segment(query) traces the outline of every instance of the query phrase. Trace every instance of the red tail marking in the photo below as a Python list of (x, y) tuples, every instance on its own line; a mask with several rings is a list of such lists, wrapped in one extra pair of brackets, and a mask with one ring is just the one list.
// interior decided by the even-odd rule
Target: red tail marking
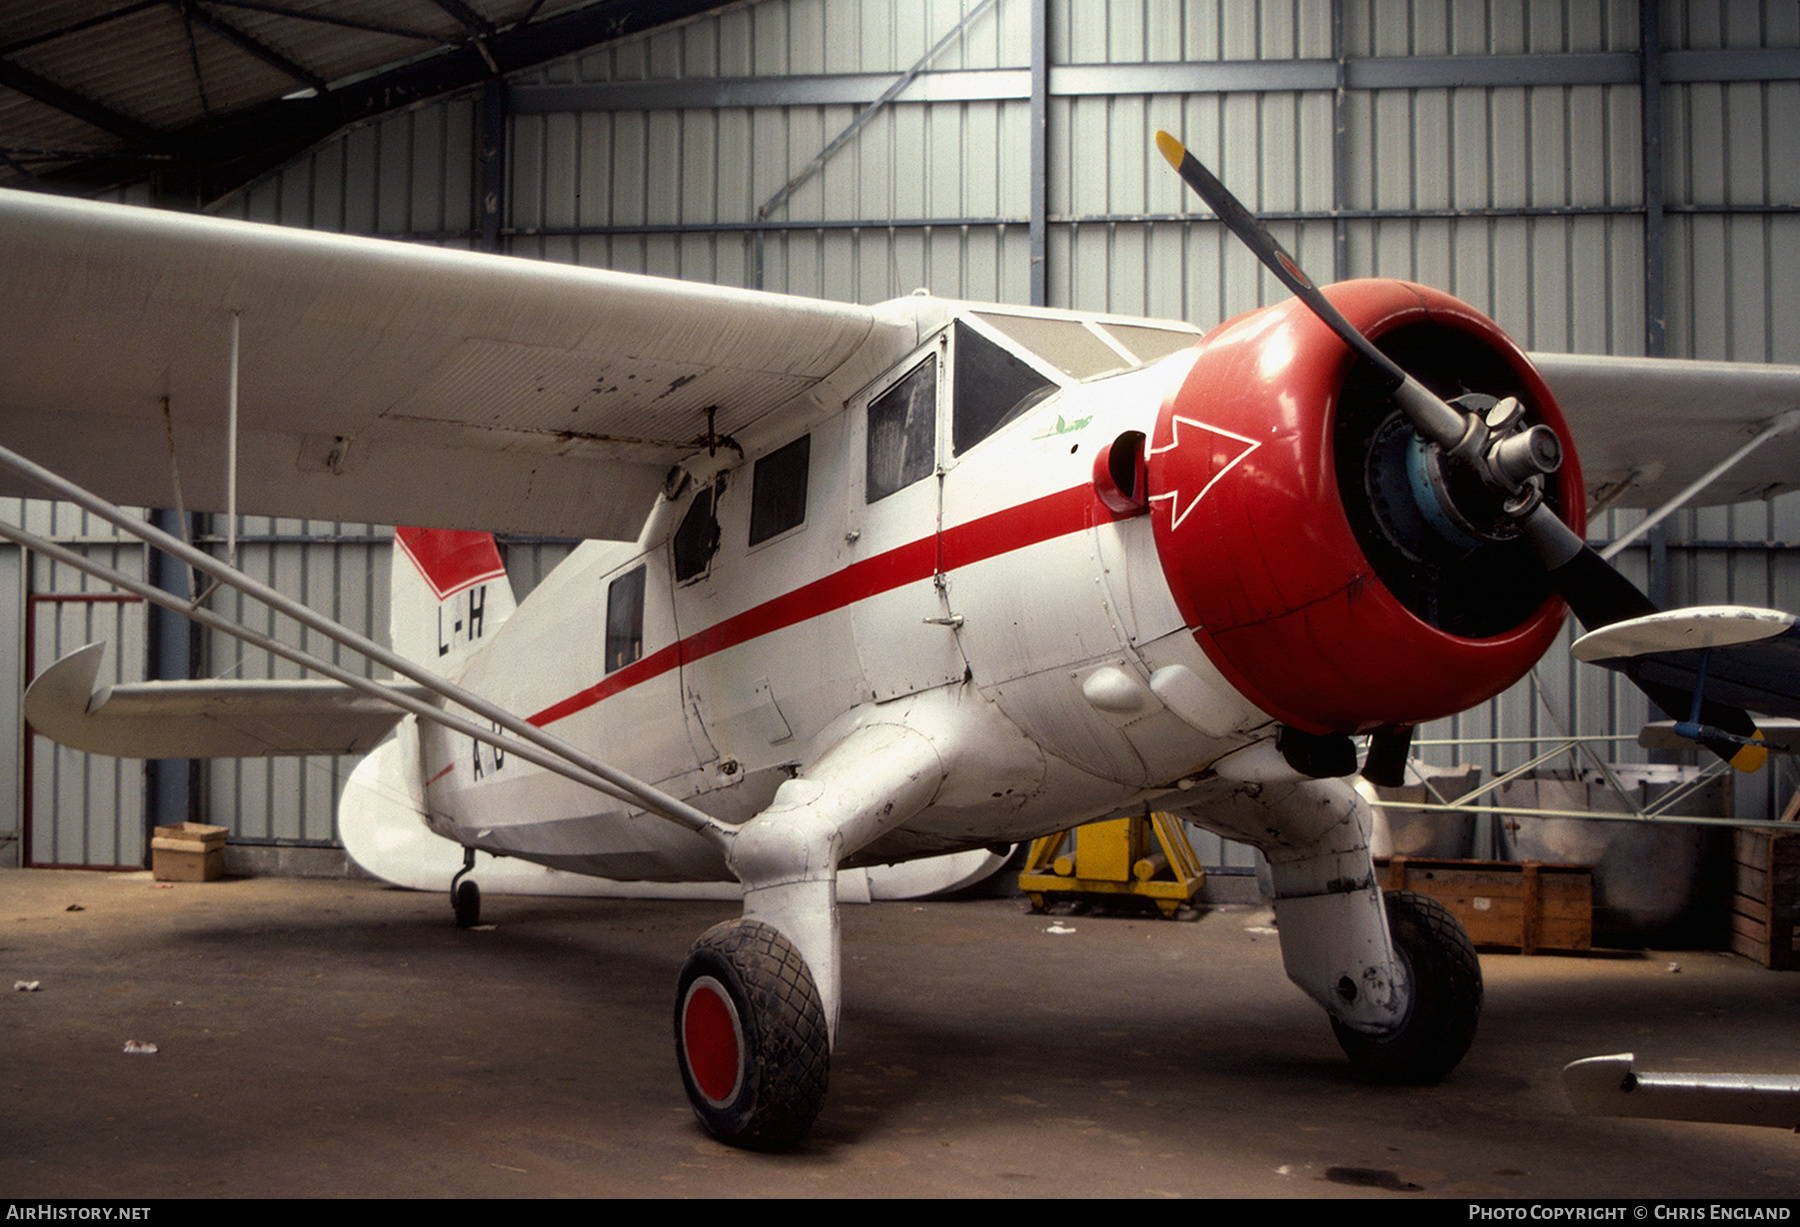
[(501, 578), (505, 572), (492, 535), (480, 532), (402, 527), (395, 530), (395, 543), (408, 555), (439, 601), (483, 581)]

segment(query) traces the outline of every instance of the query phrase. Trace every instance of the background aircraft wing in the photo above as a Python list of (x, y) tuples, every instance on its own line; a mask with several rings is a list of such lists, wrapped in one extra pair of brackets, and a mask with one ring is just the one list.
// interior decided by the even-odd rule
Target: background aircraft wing
[[(1533, 353), (1529, 357), (1546, 379), (1574, 432), (1590, 500), (1602, 498), (1621, 483), (1630, 482), (1618, 505), (1655, 508), (1668, 500), (1783, 414), (1800, 409), (1800, 366)], [(1794, 431), (1759, 448), (1693, 499), (1696, 506), (1766, 498), (1800, 486), (1800, 431)]]
[[(1571, 648), (1577, 659), (1625, 673), (1635, 679), (1693, 692), (1704, 665), (1706, 698), (1763, 714), (1792, 718), (1800, 717), (1800, 634), (1794, 614), (1736, 606), (1706, 606), (1671, 610), (1616, 623), (1580, 637)], [(1686, 712), (1670, 714), (1685, 719)]]
[[(903, 352), (912, 338), (868, 308), (534, 261), (0, 191), (0, 443), (123, 504), (223, 510), (232, 319), (238, 318), (238, 510), (251, 513), (633, 540), (672, 462), (704, 445), (709, 429), (734, 437), (834, 375), (857, 382), (878, 372), (844, 364), (879, 335)], [(0, 479), (0, 495), (39, 493), (11, 477)]]

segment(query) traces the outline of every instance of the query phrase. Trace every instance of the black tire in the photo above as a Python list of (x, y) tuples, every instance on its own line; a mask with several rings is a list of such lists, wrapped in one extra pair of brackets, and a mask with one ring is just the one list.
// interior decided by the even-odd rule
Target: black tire
[(1418, 1085), (1436, 1084), (1456, 1068), (1472, 1043), (1481, 1010), (1483, 986), (1478, 958), (1466, 930), (1450, 911), (1433, 898), (1410, 892), (1389, 892), (1385, 897), (1386, 913), (1396, 952), (1412, 979), (1411, 1001), (1405, 1018), (1392, 1030), (1372, 1035), (1331, 1020), (1339, 1044), (1358, 1069), (1385, 1082)]
[(480, 923), (481, 903), (480, 891), (476, 882), (468, 878), (458, 884), (452, 894), (452, 905), (456, 923), (459, 928), (472, 928)]
[(676, 1049), (683, 1083), (696, 1116), (712, 1136), (731, 1145), (766, 1151), (787, 1149), (803, 1138), (822, 1107), (829, 1079), (829, 1035), (821, 999), (805, 960), (778, 930), (762, 922), (740, 919), (715, 926), (698, 940), (684, 963), (678, 983), (674, 1023)]

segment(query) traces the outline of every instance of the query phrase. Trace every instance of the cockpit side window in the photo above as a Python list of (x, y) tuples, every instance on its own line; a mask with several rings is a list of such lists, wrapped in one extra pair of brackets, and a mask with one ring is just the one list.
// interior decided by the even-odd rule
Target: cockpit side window
[(757, 460), (753, 471), (749, 544), (755, 546), (805, 522), (810, 456), (810, 435), (806, 435)]
[(937, 374), (937, 354), (932, 354), (892, 387), (870, 402), (868, 409), (868, 444), (865, 497), (870, 504), (935, 472), (935, 417)]
[(960, 319), (955, 323), (953, 437), (953, 449), (958, 456), (1056, 389), (1057, 384), (1029, 364), (976, 332)]
[(672, 540), (672, 548), (675, 582), (680, 583), (705, 574), (720, 543), (721, 535), (717, 517), (717, 498), (722, 484), (716, 482), (703, 489), (697, 494), (676, 530)]
[(609, 586), (607, 604), (605, 654), (605, 671), (609, 673), (635, 661), (643, 654), (644, 611), (646, 568), (641, 565), (613, 580)]

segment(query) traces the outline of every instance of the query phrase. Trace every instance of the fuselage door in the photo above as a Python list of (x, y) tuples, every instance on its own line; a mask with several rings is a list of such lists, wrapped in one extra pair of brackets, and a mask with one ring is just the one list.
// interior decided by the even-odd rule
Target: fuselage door
[(940, 545), (948, 332), (940, 335), (850, 405), (851, 427), (862, 443), (863, 463), (852, 467), (847, 539), (856, 589), (869, 593), (855, 602), (853, 617), (858, 652), (871, 696), (878, 702), (957, 681), (967, 672), (956, 634), (957, 621), (942, 577)]

